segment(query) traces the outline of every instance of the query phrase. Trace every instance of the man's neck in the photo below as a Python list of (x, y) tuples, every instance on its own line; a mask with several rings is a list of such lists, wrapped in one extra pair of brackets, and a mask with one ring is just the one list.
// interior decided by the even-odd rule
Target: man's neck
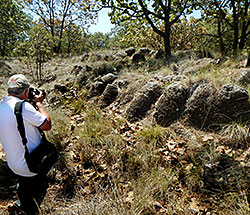
[(20, 98), (18, 99), (24, 100), (24, 98), (21, 98), (24, 96), (17, 96), (10, 94), (8, 94), (8, 96), (13, 97)]

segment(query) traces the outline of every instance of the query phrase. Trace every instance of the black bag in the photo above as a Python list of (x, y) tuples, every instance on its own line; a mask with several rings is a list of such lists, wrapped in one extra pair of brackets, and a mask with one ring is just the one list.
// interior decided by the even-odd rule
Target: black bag
[(21, 101), (16, 103), (15, 108), (15, 113), (17, 120), (18, 128), (20, 135), (21, 135), (23, 144), (25, 148), (25, 154), (24, 156), (26, 160), (29, 170), (34, 173), (45, 174), (47, 173), (58, 160), (60, 156), (59, 152), (58, 151), (54, 145), (47, 140), (44, 132), (40, 130), (39, 130), (41, 134), (42, 138), (42, 140), (40, 144), (30, 153), (29, 154), (28, 149), (26, 145), (27, 144), (27, 140), (25, 134), (25, 130), (23, 122), (22, 113), (22, 105), (24, 101)]

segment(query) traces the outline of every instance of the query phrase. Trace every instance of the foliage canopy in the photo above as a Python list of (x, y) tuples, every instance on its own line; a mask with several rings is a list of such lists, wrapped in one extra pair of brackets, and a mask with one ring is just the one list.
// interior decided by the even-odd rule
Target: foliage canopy
[(0, 44), (0, 53), (3, 58), (6, 54), (7, 55), (14, 49), (17, 44), (17, 42), (26, 37), (26, 32), (29, 28), (31, 23), (31, 19), (22, 11), (20, 6), (17, 5), (14, 1), (10, 0), (1, 0), (0, 9), (0, 39), (1, 37)]
[(115, 24), (119, 24), (125, 21), (131, 21), (140, 20), (148, 23), (154, 32), (163, 38), (164, 44), (165, 53), (167, 57), (171, 56), (171, 44), (170, 40), (171, 34), (171, 29), (174, 24), (178, 22), (181, 17), (187, 14), (191, 13), (194, 6), (195, 1), (181, 0), (174, 0), (165, 1), (161, 0), (153, 1), (140, 0), (136, 1), (114, 0), (101, 0), (99, 7), (108, 7), (112, 9), (110, 15), (112, 19), (110, 20)]
[(21, 0), (23, 4), (25, 9), (30, 11), (34, 14), (39, 18), (39, 23), (43, 24), (46, 29), (51, 35), (53, 37), (58, 37), (59, 39), (56, 44), (53, 48), (55, 53), (61, 53), (61, 48), (63, 35), (66, 30), (71, 28), (71, 26), (83, 26), (87, 28), (90, 23), (93, 23), (96, 16), (96, 14), (91, 12), (92, 5), (90, 0), (85, 1), (75, 0), (49, 0), (51, 1), (45, 0)]

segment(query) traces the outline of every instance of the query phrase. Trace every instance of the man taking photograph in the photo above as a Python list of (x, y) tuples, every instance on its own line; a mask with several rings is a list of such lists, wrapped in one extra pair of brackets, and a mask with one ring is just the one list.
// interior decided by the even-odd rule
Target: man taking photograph
[[(17, 192), (19, 200), (9, 207), (9, 212), (11, 215), (15, 211), (19, 211), (18, 214), (37, 215), (40, 211), (40, 205), (46, 194), (48, 186), (47, 175), (45, 174), (37, 174), (30, 171), (24, 158), (25, 150), (20, 134), (18, 130), (16, 117), (14, 111), (16, 103), (23, 100), (28, 100), (30, 83), (23, 74), (18, 74), (10, 77), (7, 84), (8, 96), (3, 96), (3, 98), (0, 102), (0, 140), (4, 150), (8, 166), (16, 176), (18, 184)], [(51, 129), (51, 120), (49, 115), (42, 104), (43, 100), (44, 100), (42, 92), (38, 95), (35, 95), (33, 99), (36, 105), (36, 108), (28, 102), (24, 102), (22, 105), (22, 112), (23, 120), (27, 141), (27, 147), (29, 152), (33, 151), (41, 142), (41, 137), (39, 129), (46, 131)]]

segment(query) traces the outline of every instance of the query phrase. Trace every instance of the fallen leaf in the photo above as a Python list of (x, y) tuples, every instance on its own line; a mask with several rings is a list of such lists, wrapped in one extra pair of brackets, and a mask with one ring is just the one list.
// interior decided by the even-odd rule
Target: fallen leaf
[(205, 142), (207, 142), (214, 139), (215, 138), (211, 135), (207, 134), (208, 135), (204, 135), (202, 138), (202, 141)]

